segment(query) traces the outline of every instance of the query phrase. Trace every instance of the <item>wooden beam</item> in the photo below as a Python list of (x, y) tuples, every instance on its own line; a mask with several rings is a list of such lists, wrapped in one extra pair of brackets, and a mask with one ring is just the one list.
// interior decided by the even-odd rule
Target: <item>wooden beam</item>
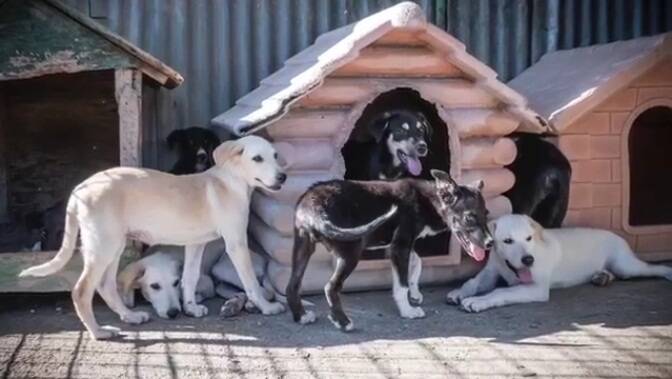
[(118, 105), (119, 125), (120, 151), (120, 166), (140, 166), (142, 163), (141, 159), (142, 135), (142, 72), (134, 69), (119, 69), (115, 71), (115, 97)]

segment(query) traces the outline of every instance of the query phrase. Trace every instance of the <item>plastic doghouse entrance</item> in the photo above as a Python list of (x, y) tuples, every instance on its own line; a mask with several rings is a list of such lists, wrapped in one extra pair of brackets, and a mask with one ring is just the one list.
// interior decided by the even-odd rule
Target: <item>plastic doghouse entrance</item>
[[(422, 113), (432, 128), (431, 137), (427, 142), (429, 146), (429, 154), (421, 160), (423, 168), (420, 178), (431, 179), (430, 169), (439, 169), (449, 172), (451, 159), (447, 126), (438, 113), (435, 105), (423, 99), (418, 91), (408, 88), (398, 88), (381, 94), (364, 109), (342, 151), (346, 167), (345, 178), (355, 180), (367, 179), (360, 176), (362, 171), (362, 166), (367, 164), (371, 156), (371, 148), (377, 143), (368, 131), (369, 124), (383, 113), (398, 110), (405, 110)], [(449, 254), (449, 232), (437, 236), (420, 240), (416, 244), (416, 249), (421, 256), (435, 256)], [(369, 260), (384, 259), (385, 252), (381, 250), (365, 251), (362, 259)]]

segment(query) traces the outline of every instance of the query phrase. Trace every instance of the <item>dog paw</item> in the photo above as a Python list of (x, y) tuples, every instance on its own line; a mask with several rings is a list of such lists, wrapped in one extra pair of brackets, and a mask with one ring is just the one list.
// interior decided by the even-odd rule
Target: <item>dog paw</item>
[(229, 317), (233, 317), (241, 313), (241, 312), (245, 306), (246, 302), (246, 298), (236, 296), (226, 301), (222, 306), (220, 310), (220, 316), (227, 318)]
[(316, 316), (314, 312), (311, 311), (307, 311), (300, 317), (299, 322), (300, 324), (304, 325), (308, 324), (313, 323), (316, 321)]
[(486, 301), (484, 301), (475, 297), (470, 297), (461, 300), (461, 308), (465, 311), (471, 313), (476, 313), (480, 312), (489, 308), (489, 306)]
[(192, 317), (199, 318), (207, 315), (209, 309), (205, 306), (200, 304), (190, 303), (186, 303), (183, 308), (185, 314)]
[(424, 299), (424, 297), (420, 291), (418, 290), (411, 290), (409, 293), (409, 302), (414, 306), (418, 306), (422, 304)]
[(102, 326), (96, 330), (90, 333), (92, 339), (96, 340), (100, 340), (109, 339), (115, 337), (119, 335), (122, 330), (118, 328), (113, 326), (105, 325), (107, 326)]
[(605, 286), (609, 285), (613, 280), (614, 282), (615, 277), (611, 272), (604, 270), (606, 271), (601, 271), (594, 274), (591, 278), (591, 283), (596, 286)]
[(265, 315), (273, 315), (278, 314), (284, 312), (285, 308), (282, 303), (276, 302), (270, 302), (263, 308), (262, 309), (262, 313)]
[(341, 323), (333, 318), (332, 315), (328, 315), (328, 318), (336, 328), (342, 331), (347, 332), (354, 330), (354, 323), (348, 318), (346, 318), (347, 321)]
[(150, 315), (146, 312), (142, 311), (138, 311), (136, 312), (130, 312), (120, 317), (123, 322), (130, 324), (141, 324), (146, 322), (150, 320)]
[(455, 305), (459, 305), (462, 299), (461, 298), (460, 291), (458, 290), (453, 290), (448, 293), (446, 297), (446, 301), (448, 304)]
[(423, 318), (425, 317), (425, 313), (423, 309), (419, 307), (409, 307), (409, 308), (405, 310), (400, 312), (402, 318), (411, 319)]

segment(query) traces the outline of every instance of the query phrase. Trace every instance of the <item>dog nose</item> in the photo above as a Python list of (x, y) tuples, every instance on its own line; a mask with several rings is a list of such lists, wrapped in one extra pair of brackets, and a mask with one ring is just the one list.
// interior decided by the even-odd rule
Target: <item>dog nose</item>
[(172, 319), (176, 318), (179, 313), (179, 310), (176, 308), (172, 308), (167, 311), (167, 316), (171, 319)]
[(522, 257), (521, 261), (524, 265), (529, 267), (530, 266), (534, 263), (534, 257), (530, 255), (527, 255)]
[(286, 181), (287, 177), (288, 176), (284, 173), (278, 173), (276, 177), (277, 181), (282, 184), (283, 183)]
[(417, 151), (419, 155), (423, 156), (427, 154), (428, 150), (427, 144), (424, 142), (420, 142), (417, 146)]

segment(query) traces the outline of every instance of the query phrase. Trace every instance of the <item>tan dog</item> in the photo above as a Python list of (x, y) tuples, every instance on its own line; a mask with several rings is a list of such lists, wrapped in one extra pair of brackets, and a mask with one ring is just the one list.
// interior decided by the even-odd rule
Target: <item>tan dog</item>
[(265, 300), (253, 269), (247, 243), (247, 232), (250, 198), (254, 187), (277, 191), (287, 178), (277, 161), (277, 153), (269, 142), (260, 137), (250, 136), (238, 140), (222, 143), (213, 153), (215, 166), (202, 173), (178, 176), (148, 169), (130, 168), (115, 168), (97, 173), (76, 187), (70, 196), (67, 207), (63, 244), (55, 257), (47, 263), (24, 270), (19, 276), (45, 276), (62, 269), (72, 256), (80, 231), (84, 269), (72, 292), (73, 301), (78, 315), (94, 339), (109, 338), (119, 333), (119, 328), (101, 326), (96, 322), (92, 308), (92, 298), (96, 289), (111, 309), (117, 313), (124, 322), (138, 324), (149, 320), (148, 313), (131, 311), (123, 302), (117, 289), (117, 273), (120, 257), (128, 237), (151, 245), (156, 244), (185, 245), (185, 261), (182, 275), (183, 313), (196, 317), (207, 315), (207, 308), (195, 302), (195, 293), (205, 244), (221, 236), (225, 240), (228, 253), (239, 275), (249, 299), (265, 314), (275, 314), (284, 311), (282, 304)]

